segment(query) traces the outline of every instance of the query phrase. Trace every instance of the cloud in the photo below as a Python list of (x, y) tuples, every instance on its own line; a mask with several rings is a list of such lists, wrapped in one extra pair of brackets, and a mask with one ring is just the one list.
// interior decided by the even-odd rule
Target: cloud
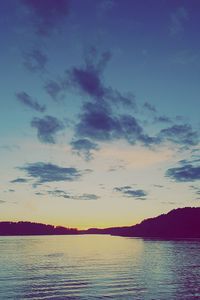
[(40, 196), (44, 196), (45, 194), (41, 192), (36, 192), (35, 195)]
[(184, 26), (186, 22), (187, 20), (188, 22), (189, 16), (187, 11), (184, 7), (180, 6), (182, 7), (178, 7), (173, 13), (171, 13), (170, 17), (171, 21), (170, 28), (170, 34), (175, 36), (183, 32), (184, 30)]
[(105, 85), (102, 78), (103, 76), (103, 72), (112, 55), (110, 51), (106, 51), (99, 55), (95, 47), (90, 47), (84, 59), (84, 65), (80, 67), (74, 67), (67, 71), (68, 76), (67, 81), (69, 87), (69, 84), (75, 88), (80, 92), (85, 94), (91, 97), (93, 101), (103, 100), (108, 103), (116, 105), (120, 104), (124, 106), (131, 106), (135, 109), (135, 100), (134, 96), (130, 93), (126, 95), (122, 95), (118, 90), (111, 87)]
[(137, 190), (134, 189), (130, 186), (124, 186), (122, 187), (118, 187), (114, 188), (114, 191), (119, 192), (125, 196), (128, 197), (132, 197), (136, 199), (142, 200), (146, 200), (147, 192), (141, 189), (137, 189)]
[(57, 102), (58, 101), (63, 98), (67, 85), (67, 82), (65, 82), (61, 80), (50, 80), (48, 81), (47, 81), (44, 87), (44, 88), (47, 93), (53, 100)]
[(55, 136), (57, 132), (63, 129), (64, 129), (64, 127), (63, 123), (56, 118), (51, 116), (46, 116), (43, 118), (33, 118), (32, 123), (31, 121), (31, 126), (37, 129), (37, 134), (38, 138), (41, 142), (46, 143), (55, 144)]
[(47, 56), (40, 50), (38, 49), (34, 49), (29, 52), (24, 53), (24, 65), (29, 71), (34, 72), (40, 71), (44, 71), (48, 60)]
[(197, 196), (199, 196), (200, 194), (200, 188), (196, 186), (193, 185), (189, 187), (194, 191)]
[(6, 201), (2, 200), (0, 200), (0, 204), (6, 203)]
[(98, 200), (100, 197), (94, 194), (89, 194), (85, 193), (81, 195), (76, 197), (76, 200)]
[(159, 138), (162, 140), (168, 140), (174, 143), (185, 145), (186, 147), (189, 146), (193, 146), (198, 144), (199, 142), (199, 136), (197, 132), (193, 131), (191, 125), (187, 124), (184, 124), (180, 125), (174, 125), (172, 126), (161, 130), (159, 134)]
[(0, 146), (0, 149), (7, 151), (12, 151), (10, 152), (17, 150), (18, 150), (21, 148), (17, 145), (12, 144), (14, 145), (5, 145), (7, 144)]
[(113, 9), (116, 4), (117, 3), (113, 0), (103, 0), (97, 4), (99, 4), (99, 11), (100, 15), (104, 14), (103, 15), (107, 12)]
[(18, 101), (24, 105), (29, 107), (30, 108), (39, 112), (42, 112), (43, 113), (46, 109), (45, 105), (41, 105), (29, 95), (27, 93), (23, 92), (18, 92), (17, 94), (16, 92), (16, 97)]
[(31, 179), (37, 179), (36, 184), (40, 184), (48, 182), (70, 181), (72, 181), (76, 180), (80, 178), (82, 174), (80, 171), (75, 168), (71, 167), (61, 167), (54, 164), (41, 162), (37, 162), (35, 163), (30, 163), (26, 165), (23, 167), (19, 167), (18, 169), (25, 171), (29, 177), (33, 178)]
[[(101, 98), (105, 96), (106, 90), (103, 84), (101, 77), (101, 75), (107, 63), (110, 59), (111, 57), (111, 53), (107, 51), (102, 53), (99, 59), (97, 60), (97, 49), (91, 46), (85, 58), (85, 65), (82, 67), (76, 68), (78, 67), (73, 67), (68, 73), (71, 83), (81, 91), (87, 94), (92, 97), (99, 98)], [(96, 63), (95, 60), (96, 60), (98, 61)]]
[(104, 103), (106, 102), (96, 103), (88, 102), (83, 105), (82, 111), (80, 115), (80, 120), (75, 129), (77, 137), (84, 137), (93, 139), (99, 141), (107, 141), (121, 138), (126, 140), (132, 144), (136, 143), (137, 141), (141, 142), (146, 145), (155, 143), (155, 140), (147, 135), (144, 134), (143, 129), (138, 122), (133, 116), (129, 115), (118, 115), (114, 114), (109, 106)]
[(164, 188), (164, 186), (162, 185), (155, 184), (152, 186), (159, 188)]
[(9, 182), (14, 183), (24, 183), (28, 182), (28, 180), (24, 178), (18, 178)]
[(81, 156), (87, 161), (91, 160), (93, 158), (92, 151), (96, 151), (99, 150), (99, 146), (95, 143), (87, 139), (79, 139), (77, 140), (73, 140), (71, 143), (72, 148), (75, 153)]
[(71, 195), (71, 194), (64, 191), (65, 190), (56, 189), (55, 190), (49, 191), (48, 190), (48, 194), (49, 194), (56, 197), (61, 197), (66, 199), (79, 200), (96, 200), (100, 198), (100, 197), (94, 194), (89, 194), (85, 193), (81, 195)]
[(52, 191), (50, 191), (49, 189), (48, 194), (56, 197), (60, 197), (68, 199), (71, 198), (68, 192), (67, 194), (65, 191), (57, 189), (56, 189)]
[(190, 161), (184, 161), (186, 160), (178, 162), (182, 165), (179, 167), (171, 168), (166, 171), (166, 177), (169, 177), (173, 179), (177, 182), (188, 182), (200, 180), (200, 166), (192, 164)]
[(153, 113), (156, 113), (157, 112), (156, 107), (148, 102), (145, 102), (143, 106), (145, 109)]
[(30, 13), (30, 19), (31, 21), (34, 25), (36, 29), (37, 34), (42, 35), (46, 35), (50, 33), (55, 27), (63, 19), (68, 15), (69, 11), (69, 0), (47, 0), (43, 1), (37, 0), (21, 0), (23, 4), (27, 7)]
[(164, 116), (157, 116), (154, 118), (154, 122), (157, 123), (172, 123), (172, 121), (169, 117), (162, 115)]

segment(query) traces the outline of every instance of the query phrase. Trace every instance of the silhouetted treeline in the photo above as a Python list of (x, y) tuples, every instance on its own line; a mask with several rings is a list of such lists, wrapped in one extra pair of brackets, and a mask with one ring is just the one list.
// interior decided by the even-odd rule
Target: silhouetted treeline
[(167, 239), (170, 238), (200, 238), (200, 207), (198, 208), (181, 208), (173, 210), (166, 214), (163, 214), (157, 217), (144, 220), (139, 224), (133, 226), (127, 227), (116, 227), (101, 229), (95, 228), (91, 228), (87, 230), (80, 230), (58, 226), (47, 225), (38, 223), (24, 222), (0, 222), (0, 235), (50, 235), (85, 234), (108, 234), (120, 236), (134, 237), (155, 238)]
[(56, 227), (51, 225), (47, 225), (39, 223), (25, 222), (0, 222), (0, 235), (52, 235), (73, 234), (77, 234), (77, 229), (71, 228), (67, 228), (59, 226)]
[(180, 208), (171, 211), (167, 214), (164, 214), (154, 218), (144, 220), (139, 224), (133, 226), (127, 227), (116, 227), (103, 229), (99, 229), (95, 228), (84, 231), (85, 234), (107, 234), (132, 237), (161, 238), (165, 239), (170, 238), (200, 238), (200, 208)]

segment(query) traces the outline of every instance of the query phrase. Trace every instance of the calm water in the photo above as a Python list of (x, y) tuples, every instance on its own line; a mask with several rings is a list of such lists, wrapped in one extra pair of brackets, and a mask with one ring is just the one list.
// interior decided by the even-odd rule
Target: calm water
[(120, 299), (124, 300), (131, 299), (165, 299), (169, 300), (176, 299), (200, 299), (200, 241), (157, 241), (129, 238), (105, 236), (91, 236), (42, 236), (20, 237), (0, 237), (0, 299), (68, 299), (72, 300), (109, 299)]

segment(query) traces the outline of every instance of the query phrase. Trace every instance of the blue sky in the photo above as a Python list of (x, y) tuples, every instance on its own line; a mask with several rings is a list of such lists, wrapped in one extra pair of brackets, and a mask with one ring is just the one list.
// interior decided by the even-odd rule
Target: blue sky
[(178, 207), (191, 206), (199, 206), (200, 192), (200, 142), (199, 99), (200, 89), (198, 77), (200, 67), (199, 10), (200, 6), (197, 0), (187, 1), (174, 1), (84, 0), (44, 0), (9, 0), (1, 3), (0, 31), (2, 36), (1, 75), (1, 141), (0, 152), (1, 169), (0, 216), (1, 220), (28, 220), (84, 228), (94, 226), (100, 227), (135, 224), (144, 218), (154, 216)]

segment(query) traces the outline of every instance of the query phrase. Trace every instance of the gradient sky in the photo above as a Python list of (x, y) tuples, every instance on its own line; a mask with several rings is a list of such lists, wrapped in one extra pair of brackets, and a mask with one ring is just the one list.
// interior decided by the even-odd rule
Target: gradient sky
[(169, 0), (55, 0), (9, 0), (0, 2), (1, 64), (1, 90), (0, 131), (1, 135), (0, 154), (0, 220), (13, 221), (25, 220), (81, 228), (123, 225), (132, 225), (148, 217), (152, 217), (178, 207), (199, 206), (200, 196), (200, 104), (200, 86), (199, 82), (200, 62), (200, 4), (198, 0), (183, 1)]

